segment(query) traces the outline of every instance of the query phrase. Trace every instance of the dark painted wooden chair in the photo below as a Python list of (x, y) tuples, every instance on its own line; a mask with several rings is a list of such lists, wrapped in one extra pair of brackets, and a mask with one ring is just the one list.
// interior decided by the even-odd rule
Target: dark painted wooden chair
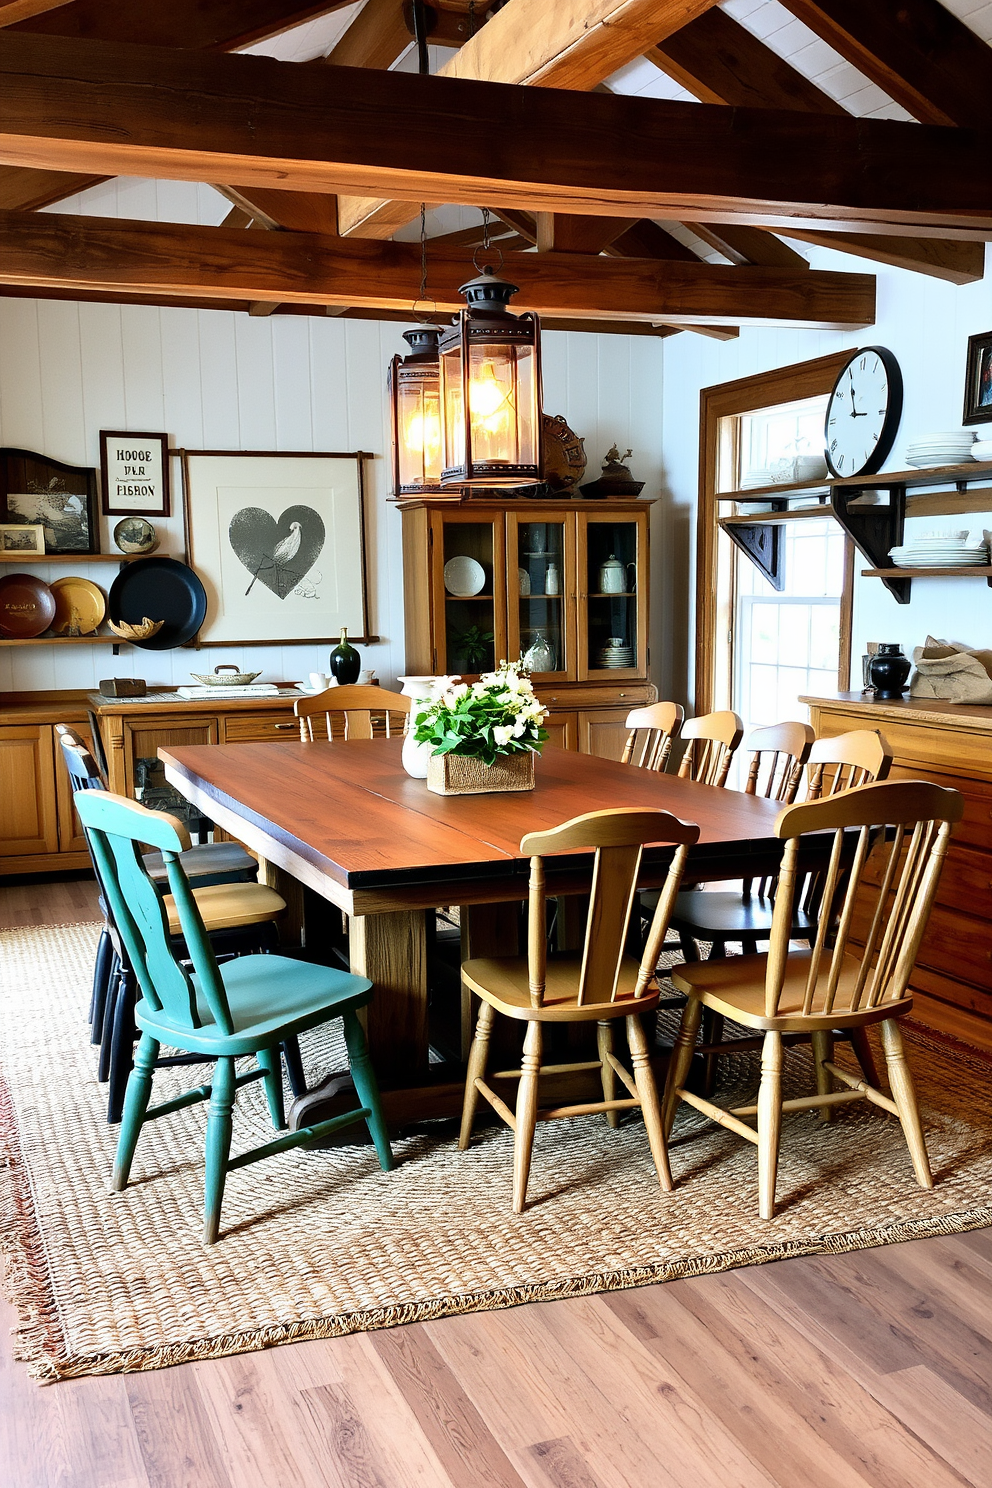
[[(183, 869), (191, 883), (217, 955), (229, 956), (275, 949), (279, 943), (276, 922), (285, 911), (284, 901), (273, 889), (245, 880), (239, 858), (250, 863), (254, 879), (258, 864), (236, 844), (221, 843), (189, 848), (183, 855)], [(101, 889), (101, 906), (106, 917), (97, 952), (90, 1012), (91, 1040), (99, 1044), (98, 1080), (108, 1083), (108, 1122), (119, 1122), (137, 1034), (133, 1013), (138, 987), (125, 947), (116, 928), (99, 867), (91, 848), (91, 858)], [(63, 758), (75, 789), (105, 790), (105, 784), (95, 760), (77, 735), (66, 726), (58, 725)], [(303, 1095), (307, 1089), (298, 1047), (293, 1041), (284, 1052), (294, 1094)], [(145, 853), (141, 861), (160, 892), (169, 889), (165, 866), (161, 853)], [(164, 899), (178, 955), (185, 951), (175, 907), (166, 892)], [(214, 853), (213, 848), (235, 848), (238, 856)], [(178, 1056), (178, 1062), (189, 1062), (187, 1056)]]
[[(146, 1119), (157, 1119), (196, 1102), (208, 1100), (203, 1239), (210, 1245), (218, 1239), (226, 1173), (281, 1151), (311, 1143), (360, 1120), (366, 1123), (383, 1170), (394, 1164), (358, 1009), (369, 1003), (373, 983), (350, 973), (269, 954), (242, 956), (219, 965), (180, 859), (189, 846), (189, 833), (177, 819), (106, 791), (82, 790), (75, 795), (76, 808), (87, 832), (109, 905), (142, 993), (134, 1011), (141, 1037), (127, 1092), (112, 1180), (114, 1190), (126, 1188), (138, 1139)], [(238, 1087), (262, 1078), (274, 1127), (286, 1127), (279, 1049), (287, 1040), (334, 1018), (342, 1018), (352, 1077), (361, 1103), (357, 1109), (279, 1138), (231, 1158), (232, 1114)], [(153, 1076), (162, 1043), (215, 1063), (210, 1083), (149, 1109)], [(142, 843), (161, 851), (191, 970), (177, 958), (166, 905), (141, 860)], [(235, 1060), (253, 1055), (256, 1067), (238, 1075)]]

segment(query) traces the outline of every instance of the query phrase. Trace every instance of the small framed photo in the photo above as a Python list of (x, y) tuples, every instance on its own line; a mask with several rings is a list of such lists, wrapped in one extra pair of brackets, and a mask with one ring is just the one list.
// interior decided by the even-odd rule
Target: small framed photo
[(143, 433), (100, 431), (102, 491), (102, 510), (104, 515), (132, 515), (168, 517), (170, 513), (168, 435), (164, 433)]
[(27, 557), (38, 557), (46, 555), (44, 530), (43, 525), (0, 523), (0, 555), (15, 555)]
[(44, 530), (44, 552), (48, 555), (86, 555), (100, 552), (100, 539), (96, 471), (92, 468), (72, 466), (35, 452), (13, 448), (0, 448), (0, 521), (17, 525), (41, 525)]
[(966, 369), (963, 423), (967, 425), (992, 422), (992, 331), (969, 337)]

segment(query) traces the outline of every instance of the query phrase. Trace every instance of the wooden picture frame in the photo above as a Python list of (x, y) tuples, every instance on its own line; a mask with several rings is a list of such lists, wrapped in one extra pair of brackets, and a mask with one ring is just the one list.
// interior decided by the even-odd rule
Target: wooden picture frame
[(169, 435), (160, 433), (100, 430), (101, 508), (105, 516), (140, 516), (166, 518), (171, 515), (169, 457)]
[(101, 552), (96, 469), (91, 467), (76, 467), (34, 452), (16, 448), (0, 448), (0, 520), (19, 525), (43, 525), (46, 554), (87, 556)]
[(0, 523), (0, 556), (41, 557), (45, 555), (44, 527), (40, 524)]
[(184, 497), (184, 522), (188, 562), (194, 567), (208, 594), (207, 616), (197, 638), (196, 646), (320, 644), (337, 639), (343, 626), (352, 640), (364, 644), (379, 639), (370, 633), (366, 563), (364, 463), (373, 456), (366, 453), (180, 450)]
[(967, 353), (963, 412), (962, 421), (965, 426), (992, 422), (992, 331), (969, 336)]

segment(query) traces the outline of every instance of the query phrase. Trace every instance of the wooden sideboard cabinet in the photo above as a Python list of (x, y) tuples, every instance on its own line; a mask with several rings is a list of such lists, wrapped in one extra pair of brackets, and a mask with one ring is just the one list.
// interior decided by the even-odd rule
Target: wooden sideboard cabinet
[(74, 809), (68, 777), (62, 764), (54, 722), (68, 722), (90, 741), (86, 710), (76, 702), (61, 709), (39, 704), (18, 705), (0, 701), (0, 876), (85, 868), (90, 863)]
[(402, 501), (407, 672), (414, 674), (459, 674), (470, 680), (505, 658), (518, 658), (533, 647), (543, 649), (546, 664), (533, 670), (535, 690), (551, 711), (548, 727), (553, 744), (618, 759), (626, 733), (623, 722), (629, 709), (657, 700), (657, 690), (648, 683), (649, 501), (536, 501), (517, 499), (462, 502), (420, 500)]
[(910, 699), (875, 701), (855, 692), (800, 699), (810, 708), (810, 721), (818, 736), (831, 736), (856, 728), (879, 729), (894, 752), (890, 779), (925, 779), (960, 790), (965, 800), (964, 819), (955, 827), (933, 910), (911, 982), (919, 1020), (980, 1047), (992, 1048), (992, 707)]

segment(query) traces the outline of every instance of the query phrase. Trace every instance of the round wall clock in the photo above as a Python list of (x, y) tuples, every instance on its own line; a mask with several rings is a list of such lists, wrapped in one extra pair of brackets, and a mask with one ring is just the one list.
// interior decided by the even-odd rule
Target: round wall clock
[(893, 353), (884, 347), (870, 346), (854, 352), (838, 376), (828, 403), (825, 422), (825, 456), (830, 471), (836, 477), (849, 477), (878, 472), (892, 448), (901, 417), (903, 392), (901, 371)]

